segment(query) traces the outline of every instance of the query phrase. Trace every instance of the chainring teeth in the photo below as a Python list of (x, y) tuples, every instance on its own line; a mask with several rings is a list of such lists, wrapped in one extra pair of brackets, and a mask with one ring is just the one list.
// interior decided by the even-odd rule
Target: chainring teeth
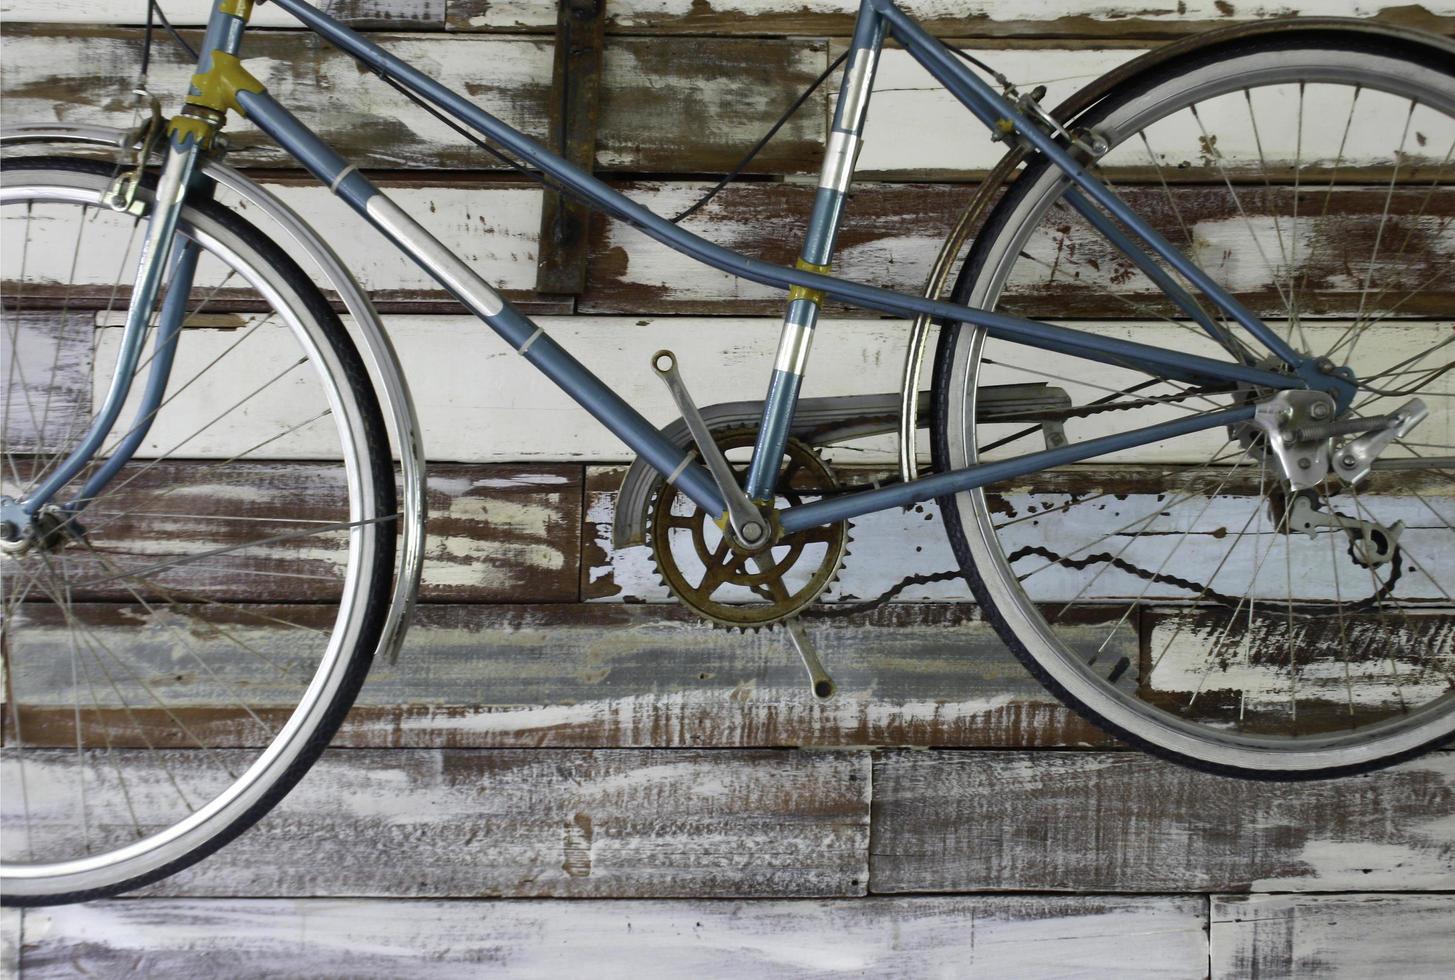
[[(770, 566), (759, 570), (752, 559), (726, 548), (713, 517), (681, 495), (676, 488), (658, 479), (646, 507), (646, 537), (654, 573), (679, 601), (716, 626), (743, 631), (770, 628), (805, 610), (837, 580), (851, 539), (849, 521), (833, 524), (827, 541), (803, 541), (790, 534), (766, 552)], [(805, 470), (812, 474), (812, 491), (799, 485), (779, 494), (790, 498), (812, 496), (815, 489), (837, 489), (839, 484), (831, 469), (809, 445), (791, 438), (785, 446), (785, 468), (792, 467), (795, 477)], [(672, 546), (674, 530), (691, 538), (682, 542), (703, 566), (692, 575), (683, 569)], [(725, 451), (751, 444), (755, 434), (752, 430), (738, 429), (717, 434), (718, 443)], [(761, 600), (756, 602), (721, 602), (712, 598), (728, 584), (746, 590)], [(804, 566), (807, 561), (815, 562), (807, 583), (790, 592), (784, 578), (791, 572)], [(668, 521), (678, 500), (685, 502), (691, 510)], [(709, 545), (708, 524), (718, 536), (717, 543)], [(718, 581), (704, 592), (703, 587), (714, 572)], [(778, 594), (777, 599), (765, 599), (764, 589)]]

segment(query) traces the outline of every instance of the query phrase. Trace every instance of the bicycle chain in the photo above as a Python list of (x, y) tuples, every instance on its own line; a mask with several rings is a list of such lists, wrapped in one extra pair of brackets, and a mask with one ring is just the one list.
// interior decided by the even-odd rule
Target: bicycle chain
[[(1148, 571), (1107, 552), (1099, 553), (1079, 560), (1062, 555), (1042, 546), (1024, 546), (1007, 557), (1007, 562), (1012, 565), (1021, 558), (1032, 556), (1041, 557), (1061, 566), (1081, 570), (1093, 564), (1104, 563), (1155, 584), (1170, 584), (1194, 593), (1199, 600), (1210, 599), (1218, 604), (1238, 609), (1246, 602), (1246, 598), (1233, 597), (1214, 590), (1208, 585), (1178, 576)], [(1358, 612), (1375, 607), (1392, 592), (1402, 574), (1399, 547), (1396, 543), (1390, 563), (1392, 567), (1389, 579), (1369, 597), (1347, 607), (1348, 612)]]

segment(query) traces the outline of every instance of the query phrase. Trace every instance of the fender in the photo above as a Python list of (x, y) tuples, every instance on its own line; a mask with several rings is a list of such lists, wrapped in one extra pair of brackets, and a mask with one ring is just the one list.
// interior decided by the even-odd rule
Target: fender
[[(205, 158), (200, 172), (272, 219), (302, 252), (311, 258), (329, 287), (334, 290), (353, 321), (350, 331), (368, 367), (377, 396), (383, 401), (386, 426), (400, 455), (403, 474), (402, 524), (393, 600), (374, 658), (396, 663), (411, 620), (422, 570), (425, 539), (425, 495), (426, 459), (422, 434), (410, 390), (399, 364), (397, 354), (380, 317), (370, 299), (328, 244), (293, 210), (252, 179), (214, 158)], [(82, 144), (119, 150), (135, 146), (141, 132), (106, 127), (53, 124), (24, 124), (0, 128), (0, 148), (26, 144)]]

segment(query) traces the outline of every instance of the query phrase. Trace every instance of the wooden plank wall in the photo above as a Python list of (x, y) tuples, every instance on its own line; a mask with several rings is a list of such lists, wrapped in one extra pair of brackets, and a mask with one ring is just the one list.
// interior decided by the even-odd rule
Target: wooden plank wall
[[(432, 540), (422, 608), (399, 665), (377, 667), (334, 747), (275, 814), (205, 863), (127, 899), (3, 915), (0, 963), (8, 975), (506, 975), (1099, 976), (1449, 976), (1455, 958), (1455, 753), (1441, 753), (1355, 780), (1298, 786), (1236, 782), (1186, 771), (1122, 749), (1063, 708), (1020, 669), (957, 583), (922, 587), (864, 618), (811, 617), (808, 626), (842, 686), (834, 703), (814, 703), (781, 634), (710, 630), (669, 603), (640, 551), (611, 553), (608, 535), (624, 448), (529, 378), (428, 282), (244, 126), (233, 136), (234, 158), (319, 225), (385, 308), (421, 403), (431, 455)], [(734, 398), (762, 383), (776, 336), (777, 294), (690, 265), (611, 220), (592, 220), (584, 292), (570, 297), (536, 291), (541, 194), (262, 5), (247, 52), (270, 87), (455, 248), (662, 424), (673, 414), (646, 366), (649, 352), (671, 344), (703, 402)], [(595, 167), (637, 199), (670, 214), (694, 200), (845, 45), (852, 0), (608, 0)], [(1048, 78), (1051, 102), (1155, 43), (1220, 24), (1286, 13), (1353, 14), (1455, 34), (1455, 4), (1348, 0), (1131, 2), (1127, 0), (913, 0), (907, 4), (939, 34), (980, 52), (1017, 79)], [(840, 266), (847, 276), (916, 289), (956, 212), (998, 155), (899, 52), (887, 51), (879, 86), (892, 108), (874, 114)], [(546, 132), (556, 8), (551, 0), (336, 0), (333, 10), (531, 134)], [(5, 0), (4, 121), (124, 121), (138, 53), (141, 0)], [(751, 172), (688, 226), (775, 261), (791, 261), (827, 126), (826, 95), (788, 124)], [(940, 519), (933, 506), (859, 521), (855, 541), (876, 563), (851, 562), (830, 599), (873, 597), (905, 573), (951, 567)], [(833, 318), (839, 344), (817, 351), (809, 395), (893, 389), (900, 360), (897, 323)], [(189, 67), (164, 43), (150, 77), (155, 91), (176, 92)], [(311, 487), (304, 464), (272, 463), (266, 483), (285, 495)], [(174, 22), (195, 33), (207, 3), (168, 0)], [(552, 409), (550, 428), (522, 422), (527, 397)], [(90, 389), (90, 362), (76, 358), (78, 398)]]

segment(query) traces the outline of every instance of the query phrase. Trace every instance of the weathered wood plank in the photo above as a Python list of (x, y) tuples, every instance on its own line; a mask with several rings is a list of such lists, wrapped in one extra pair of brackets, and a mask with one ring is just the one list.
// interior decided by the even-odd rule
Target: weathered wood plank
[[(604, 170), (693, 173), (727, 171), (827, 65), (826, 42), (811, 40), (620, 38), (605, 48), (596, 162)], [(503, 165), (383, 84), (370, 84), (365, 69), (306, 32), (256, 32), (247, 39), (246, 63), (275, 96), (340, 152), (363, 167), (499, 170)], [(2, 114), (6, 123), (57, 120), (129, 126), (141, 35), (136, 29), (36, 27), (11, 31), (0, 81), (8, 95)], [(373, 39), (392, 53), (456, 88), (494, 116), (537, 139), (546, 134), (553, 45), (550, 39), (381, 34)], [(827, 95), (822, 92), (783, 129), (750, 170), (772, 174), (816, 171), (825, 134)], [(149, 85), (157, 93), (184, 93), (193, 67), (179, 49), (164, 45), (155, 47)], [(231, 161), (264, 166), (290, 162), (255, 129), (241, 122), (229, 129)]]
[[(722, 172), (731, 167), (821, 70), (831, 54), (821, 40), (613, 37), (604, 47), (600, 125), (595, 157), (599, 170), (668, 173)], [(1259, 183), (1268, 173), (1289, 184), (1295, 162), (1306, 185), (1336, 167), (1341, 182), (1389, 171), (1399, 148), (1401, 179), (1418, 183), (1418, 171), (1438, 169), (1455, 132), (1455, 122), (1431, 109), (1420, 109), (1411, 121), (1417, 140), (1402, 140), (1400, 126), (1408, 107), (1389, 95), (1369, 91), (1352, 106), (1347, 88), (1315, 85), (1306, 90), (1303, 109), (1306, 118), (1348, 118), (1347, 126), (1298, 127), (1298, 100), (1260, 97), (1255, 135), (1241, 93), (1200, 103), (1201, 126), (1185, 113), (1152, 126), (1149, 136), (1165, 176), (1175, 182), (1237, 180)], [(271, 32), (250, 38), (247, 52), (266, 68), (269, 87), (342, 151), (366, 167), (502, 169), (499, 160), (468, 144), (402, 96), (377, 86), (360, 87), (354, 62), (300, 33)], [(858, 167), (859, 178), (978, 177), (997, 164), (1005, 149), (904, 51), (885, 51)], [(22, 28), (13, 38), (3, 80), (10, 95), (3, 117), (9, 122), (53, 119), (111, 121), (130, 115), (130, 92), (114, 88), (114, 79), (135, 72), (136, 32), (83, 27), (79, 41), (48, 28)], [(545, 39), (381, 34), (384, 45), (462, 91), (506, 122), (539, 139), (548, 133), (551, 44)], [(1137, 48), (1031, 46), (995, 52), (989, 60), (1027, 91), (1045, 81), (1049, 106), (1141, 53)], [(817, 172), (832, 87), (826, 87), (798, 112), (749, 166), (750, 173), (796, 174)], [(1156, 180), (1157, 172), (1138, 138), (1101, 161), (1122, 184), (1132, 178)], [(233, 157), (242, 163), (293, 165), (244, 122), (233, 135)], [(164, 94), (182, 91), (190, 66), (171, 48), (159, 49), (151, 89)], [(62, 45), (81, 44), (97, 65), (57, 74), (54, 61)], [(111, 93), (97, 105), (95, 92)]]
[[(147, 894), (200, 896), (577, 897), (822, 897), (863, 895), (866, 883), (870, 760), (865, 752), (603, 751), (330, 750), (281, 804), (247, 833), (199, 865), (145, 890)], [(195, 751), (142, 752), (125, 762), (132, 805), (144, 827), (176, 818), (177, 798), (164, 769), (183, 786), (195, 787), (216, 767)], [(74, 784), (46, 771), (56, 765), (68, 776), (63, 749), (50, 758), (26, 752), (28, 786), (50, 788), (30, 793), (30, 832), (37, 842), (52, 834), (69, 841), (76, 834)], [(100, 794), (92, 795), (93, 839), (125, 841), (135, 826), (118, 793), (104, 797), (118, 812), (103, 816)], [(17, 794), (6, 794), (7, 853), (26, 844)], [(236, 766), (251, 754), (229, 755)]]
[[(1170, 37), (1242, 20), (1252, 21), (1295, 13), (1310, 15), (1368, 16), (1429, 30), (1455, 32), (1455, 10), (1443, 2), (1411, 6), (1356, 0), (1305, 0), (1293, 8), (1236, 4), (1220, 0), (1195, 0), (1159, 7), (1120, 0), (1091, 4), (1081, 0), (1057, 0), (1030, 5), (1014, 0), (909, 0), (903, 6), (933, 33), (961, 37), (1021, 38), (1034, 36), (1109, 37)], [(850, 34), (857, 5), (853, 0), (612, 0), (608, 4), (609, 30), (640, 32), (787, 34)], [(455, 30), (547, 31), (552, 21), (538, 0), (455, 0), (449, 4), (449, 24)]]
[[(1143, 613), (1144, 636), (1139, 693), (1142, 698), (1186, 719), (1235, 725), (1244, 732), (1286, 733), (1296, 724), (1298, 732), (1346, 730), (1353, 719), (1366, 725), (1436, 700), (1455, 686), (1455, 613), (1448, 608), (1388, 608), (1379, 612), (1353, 612), (1353, 602), (1375, 590), (1365, 570), (1346, 564), (1344, 577), (1357, 572), (1356, 585), (1344, 582), (1342, 597), (1350, 609), (1300, 610), (1292, 619), (1276, 600), (1259, 605), (1255, 612), (1229, 617), (1229, 610), (1152, 610)], [(1440, 566), (1428, 569), (1440, 582), (1449, 582), (1455, 570)], [(1426, 592), (1442, 599), (1426, 579)], [(1443, 552), (1451, 550), (1447, 531)]]
[(1135, 753), (899, 753), (888, 753), (876, 763), (871, 891), (882, 892), (1049, 889), (1085, 891), (1290, 891), (1451, 889), (1455, 882), (1455, 753), (1435, 753), (1382, 772), (1332, 781), (1288, 784), (1251, 782), (1207, 775)]
[[(43, 452), (52, 455), (82, 432), (91, 412), (93, 315), (58, 312), (46, 314), (5, 311), (0, 316), (0, 376), (6, 379), (0, 411), (0, 439), (7, 453)], [(16, 298), (17, 305), (24, 306), (23, 295)]]
[[(335, 744), (360, 747), (735, 747), (881, 745), (1017, 747), (1109, 744), (1109, 740), (1057, 702), (1026, 673), (973, 608), (945, 605), (897, 605), (847, 620), (811, 616), (804, 622), (840, 687), (832, 702), (816, 702), (783, 632), (744, 634), (711, 628), (679, 607), (655, 605), (489, 606), (422, 604), (397, 665), (376, 664)], [(256, 745), (267, 734), (238, 707), (239, 698), (265, 720), (281, 722), (319, 659), (316, 640), (283, 624), (320, 625), (332, 611), (326, 607), (253, 606), (237, 611), (173, 605), (163, 617), (125, 606), (77, 606), (76, 614), (127, 670), (112, 668), (116, 686), (109, 689), (90, 660), (73, 676), (71, 642), (55, 609), (28, 603), (11, 637), (11, 677), (27, 743), (74, 747), (77, 703), (87, 744), (168, 745)], [(1122, 647), (1134, 651), (1135, 638), (1128, 629)], [(153, 692), (169, 705), (172, 716), (158, 708)]]
[[(1297, 226), (1304, 245), (1284, 264), (1278, 234), (1292, 235), (1292, 189), (1243, 191), (1235, 203), (1225, 187), (1192, 185), (1168, 191), (1150, 186), (1118, 187), (1125, 201), (1247, 305), (1267, 317), (1287, 315), (1279, 290), (1291, 267), (1298, 270), (1306, 310), (1329, 316), (1354, 315), (1389, 196), (1390, 217), (1372, 276), (1394, 296), (1417, 292), (1400, 310), (1406, 315), (1443, 315), (1455, 295), (1455, 237), (1447, 232), (1455, 215), (1455, 194), (1429, 194), (1429, 188), (1387, 189), (1340, 187), (1331, 190), (1328, 213), (1321, 210), (1327, 187), (1303, 188)], [(1079, 317), (1175, 315), (1152, 284), (1082, 220), (1053, 209), (1026, 247), (1031, 260), (1016, 263), (1001, 306), (1026, 316), (1057, 317), (1074, 308)], [(724, 312), (723, 308), (768, 312), (781, 306), (781, 292), (701, 267), (626, 225), (598, 217), (593, 227), (593, 258), (583, 312)], [(956, 185), (866, 185), (852, 195), (835, 258), (836, 276), (909, 292), (920, 292), (937, 252), (973, 189)], [(789, 184), (739, 186), (725, 191), (683, 225), (717, 243), (775, 263), (792, 265), (812, 196), (812, 188)], [(643, 183), (626, 188), (629, 196), (661, 213), (674, 213), (696, 200), (700, 190), (689, 183)]]
[[(347, 522), (346, 477), (339, 466), (243, 461), (223, 465), (194, 462), (133, 462), (119, 472), (108, 491), (85, 512), (91, 549), (69, 548), (63, 570), (75, 600), (138, 601), (138, 596), (161, 601), (304, 602), (337, 599), (347, 556), (347, 531), (334, 529), (306, 535), (306, 521)], [(575, 601), (578, 591), (581, 521), (581, 472), (578, 467), (544, 465), (532, 467), (433, 465), (428, 474), (429, 537), (420, 596), (426, 601)], [(176, 558), (176, 566), (130, 575)], [(247, 545), (221, 555), (210, 552)]]
[[(1204, 900), (1188, 897), (977, 896), (823, 901), (677, 902), (610, 901), (420, 902), (397, 903), (360, 900), (136, 900), (37, 910), (26, 917), (25, 977), (69, 977), (79, 970), (102, 976), (132, 969), (158, 979), (214, 974), (223, 961), (230, 974), (260, 975), (317, 972), (361, 978), (466, 977), (498, 972), (524, 980), (576, 975), (588, 961), (592, 977), (632, 980), (643, 975), (825, 978), (852, 974), (887, 978), (964, 975), (1035, 977), (1094, 975), (1116, 962), (1120, 977), (1198, 976), (1207, 968)], [(1137, 956), (1126, 958), (1127, 936), (1136, 936)]]
[[(129, 0), (101, 0), (95, 3), (65, 0), (52, 3), (35, 0), (6, 0), (0, 7), (0, 15), (12, 23), (60, 23), (98, 25), (145, 25), (146, 6)], [(446, 0), (330, 0), (322, 6), (331, 16), (356, 29), (419, 30), (438, 30), (444, 26)], [(212, 7), (211, 0), (171, 0), (164, 7), (169, 21), (177, 26), (205, 27)], [(252, 27), (296, 27), (299, 22), (275, 5), (264, 3), (255, 6), (248, 24)], [(158, 30), (161, 45), (169, 43)]]
[(1213, 896), (1210, 935), (1211, 976), (1216, 980), (1253, 976), (1272, 980), (1314, 975), (1330, 978), (1366, 978), (1379, 975), (1427, 978), (1447, 977), (1455, 963), (1455, 895), (1384, 895), (1350, 894), (1346, 895), (1302, 895)]
[(568, 577), (579, 569), (579, 559), (572, 556), (571, 547), (580, 545), (582, 505), (581, 470), (575, 466), (547, 464), (524, 471), (511, 467), (488, 467), (432, 463), (428, 469), (428, 535), (420, 596), (423, 601), (518, 601), (523, 594), (537, 593), (551, 601), (574, 601), (578, 591)]
[[(544, 381), (491, 332), (469, 317), (394, 317), (389, 326), (408, 378), (413, 380), (427, 450), (434, 459), (470, 461), (543, 460), (617, 461), (632, 458), (630, 450), (565, 393)], [(140, 453), (144, 456), (171, 451), (184, 442), (188, 455), (224, 459), (274, 438), (250, 457), (325, 458), (338, 453), (337, 436), (321, 423), (279, 436), (285, 428), (311, 418), (320, 410), (315, 386), (271, 386), (267, 412), (227, 411), (228, 397), (241, 398), (288, 367), (297, 344), (282, 325), (268, 323), (233, 353), (236, 330), (225, 325), (188, 331), (177, 353), (177, 378), (192, 378), (227, 350), (224, 379), (182, 391), (155, 422)], [(763, 390), (781, 327), (769, 318), (540, 317), (540, 326), (654, 424), (664, 426), (679, 416), (670, 396), (651, 374), (647, 361), (656, 349), (674, 349), (698, 404), (750, 400)], [(804, 381), (804, 397), (858, 395), (898, 391), (906, 330), (900, 321), (831, 319), (817, 326), (821, 339)], [(983, 384), (1050, 383), (1064, 389), (1077, 406), (1146, 380), (1139, 372), (991, 341)], [(1451, 321), (1390, 321), (1360, 350), (1359, 368), (1366, 376), (1421, 355), (1451, 336)], [(1186, 325), (1125, 320), (1072, 323), (1084, 332), (1222, 357), (1212, 340)], [(1204, 464), (1225, 451), (1226, 434), (1219, 429), (1108, 455), (1099, 462)], [(1455, 373), (1446, 373), (1421, 390), (1431, 410), (1417, 433), (1420, 442), (1455, 445)], [(1080, 441), (1175, 417), (1185, 408), (1106, 413), (1066, 423), (1067, 438)], [(849, 442), (832, 453), (837, 464), (881, 465), (895, 457), (891, 435)], [(123, 332), (116, 325), (99, 331), (92, 404), (101, 403)], [(1344, 321), (1307, 321), (1301, 331), (1315, 349), (1328, 349), (1344, 332)], [(1246, 517), (1235, 500), (1206, 519), (1208, 532)], [(1021, 438), (986, 456), (1008, 457), (1045, 446), (1042, 437)], [(1185, 494), (1217, 487), (1212, 473), (1189, 474)], [(1361, 408), (1374, 413), (1398, 410), (1405, 398), (1380, 398)], [(1413, 528), (1431, 524), (1429, 509), (1415, 501), (1407, 518)], [(1014, 422), (986, 427), (985, 438), (1000, 438), (1025, 429)], [(217, 421), (195, 437), (195, 418)], [(1118, 506), (1101, 514), (1101, 520), (1132, 512)]]
[(6, 907), (0, 910), (0, 975), (9, 978), (20, 978), (20, 951), (22, 927), (22, 909)]
[[(1381, 21), (1448, 33), (1455, 30), (1455, 8), (1440, 2), (1410, 5), (1352, 0), (1306, 0), (1295, 7), (1248, 6), (1210, 0), (1195, 0), (1157, 9), (1124, 0), (1089, 3), (1084, 0), (1058, 0), (1029, 7), (1014, 0), (910, 0), (904, 5), (928, 30), (947, 36), (1018, 39), (1028, 37), (1158, 38), (1176, 36), (1225, 24), (1295, 14), (1369, 17)], [(627, 33), (846, 35), (851, 32), (856, 5), (854, 0), (607, 0), (608, 30)], [(551, 0), (453, 0), (447, 5), (450, 30), (549, 33), (555, 25)], [(13, 23), (141, 24), (141, 12), (133, 0), (55, 0), (8, 0), (0, 10)], [(416, 24), (434, 29), (446, 5), (439, 0), (410, 0), (408, 5), (367, 0), (330, 3), (330, 14), (354, 25), (404, 30)], [(204, 25), (209, 7), (207, 0), (174, 0), (168, 6), (169, 18), (181, 25)], [(295, 23), (283, 12), (264, 4), (254, 10), (253, 26), (290, 26)]]
[[(1189, 253), (1252, 307), (1271, 318), (1286, 316), (1266, 255), (1286, 278), (1279, 239), (1293, 233), (1291, 191), (1240, 193), (1246, 223), (1225, 190), (1213, 185), (1176, 186), (1171, 199), (1158, 187), (1124, 187), (1124, 197), (1181, 246), (1192, 236)], [(591, 226), (588, 284), (579, 309), (593, 313), (781, 314), (784, 293), (714, 271), (616, 222), (596, 215)], [(541, 197), (539, 189), (514, 183), (472, 185), (434, 176), (429, 182), (385, 180), (383, 189), (485, 278), (516, 299), (534, 298)], [(1083, 318), (1155, 317), (1167, 314), (1151, 284), (1081, 222), (1054, 216), (1032, 237), (1030, 258), (1017, 264), (1004, 304), (1019, 313), (1044, 318), (1064, 317), (1070, 309)], [(854, 193), (836, 255), (835, 272), (848, 280), (919, 293), (942, 242), (973, 189), (960, 185), (866, 183)], [(1298, 270), (1320, 315), (1354, 315), (1385, 204), (1383, 189), (1352, 187), (1337, 188), (1324, 215), (1322, 187), (1300, 193)], [(1374, 281), (1382, 288), (1419, 290), (1399, 308), (1402, 315), (1446, 315), (1455, 303), (1455, 239), (1447, 223), (1455, 219), (1455, 193), (1427, 197), (1428, 188), (1396, 189)], [(318, 229), (381, 302), (453, 303), (417, 265), (386, 243), (325, 189), (305, 182), (269, 181), (266, 185)], [(731, 186), (683, 225), (689, 230), (754, 257), (791, 266), (811, 203), (811, 186), (757, 182)], [(125, 248), (130, 229), (108, 218), (88, 233), (89, 248), (73, 276), (104, 307), (116, 278), (116, 261), (101, 259)], [(662, 214), (673, 215), (694, 202), (709, 185), (698, 181), (620, 183), (630, 197)], [(45, 264), (26, 278), (72, 282), (67, 241), (31, 252)], [(19, 251), (25, 222), (10, 218), (0, 223), (6, 245)], [(231, 298), (230, 290), (213, 299), (214, 308)]]

